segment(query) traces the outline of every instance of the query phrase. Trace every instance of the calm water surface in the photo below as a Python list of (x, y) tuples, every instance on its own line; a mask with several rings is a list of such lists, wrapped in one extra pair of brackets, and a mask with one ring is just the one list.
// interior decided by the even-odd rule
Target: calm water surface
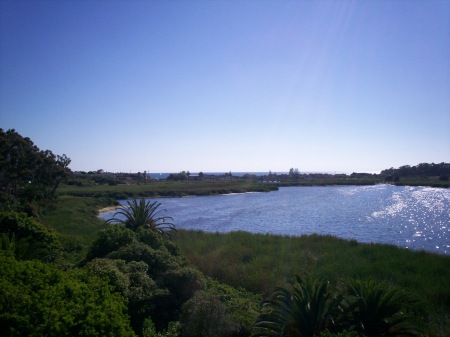
[[(386, 243), (417, 250), (421, 249), (442, 254), (450, 254), (449, 232), (450, 228), (450, 189), (443, 189), (424, 187), (400, 187), (388, 185), (367, 186), (286, 187), (275, 192), (238, 194), (198, 197), (153, 199), (162, 203), (161, 207), (167, 210), (164, 214), (172, 216), (178, 228), (201, 230), (211, 232), (228, 232), (241, 230), (256, 233), (265, 233), (298, 236), (305, 234), (328, 234), (347, 239), (354, 239), (360, 242)], [(114, 212), (106, 212), (100, 215), (105, 219), (111, 218)]]

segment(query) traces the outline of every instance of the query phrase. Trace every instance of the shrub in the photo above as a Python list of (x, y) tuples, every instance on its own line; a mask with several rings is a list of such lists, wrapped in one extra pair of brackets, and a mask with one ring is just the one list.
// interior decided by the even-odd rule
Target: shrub
[(78, 270), (64, 272), (51, 265), (43, 263), (37, 260), (29, 261), (17, 261), (13, 258), (0, 255), (0, 324), (2, 328), (2, 334), (9, 336), (51, 337), (78, 336), (134, 336), (126, 312), (126, 301), (119, 293), (113, 292), (106, 282), (97, 277), (91, 277), (86, 272)]
[(130, 230), (121, 225), (108, 225), (105, 229), (101, 230), (97, 238), (92, 245), (88, 253), (87, 258), (89, 260), (99, 257), (103, 257), (112, 252), (132, 242), (135, 238), (133, 231)]
[(229, 336), (238, 331), (239, 326), (227, 310), (226, 306), (215, 296), (204, 291), (198, 291), (192, 298), (183, 305), (183, 312), (182, 316), (183, 332), (183, 337), (222, 337)]
[(15, 240), (26, 240), (31, 245), (40, 245), (40, 249), (46, 250), (39, 255), (44, 257), (45, 260), (51, 261), (55, 260), (58, 255), (60, 247), (59, 243), (54, 234), (50, 232), (47, 228), (32, 217), (27, 216), (25, 213), (9, 212), (0, 212), (0, 233), (4, 233), (10, 236), (14, 235)]

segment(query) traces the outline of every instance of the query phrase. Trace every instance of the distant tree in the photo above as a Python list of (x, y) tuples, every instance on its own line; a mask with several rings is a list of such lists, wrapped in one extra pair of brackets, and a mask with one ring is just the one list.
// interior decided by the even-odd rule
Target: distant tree
[(450, 163), (445, 163), (443, 162), (438, 164), (432, 163), (431, 164), (427, 163), (421, 163), (416, 166), (404, 165), (396, 169), (392, 168), (392, 167), (388, 169), (381, 171), (380, 175), (384, 177), (389, 176), (394, 176), (396, 175), (401, 177), (410, 176), (420, 176), (424, 177), (429, 176), (437, 176), (446, 175), (450, 174)]
[(299, 172), (298, 168), (291, 168), (289, 171), (289, 176), (294, 177), (299, 175)]
[(185, 171), (182, 171), (182, 172), (175, 174), (176, 173), (172, 173), (165, 179), (170, 180), (178, 181), (181, 180), (187, 180), (189, 176), (188, 175)]

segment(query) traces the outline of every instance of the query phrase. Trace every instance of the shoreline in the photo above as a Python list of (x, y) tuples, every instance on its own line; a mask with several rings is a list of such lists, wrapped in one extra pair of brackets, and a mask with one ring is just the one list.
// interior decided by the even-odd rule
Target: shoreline
[(105, 207), (98, 210), (98, 215), (99, 215), (104, 212), (113, 211), (119, 208), (121, 206), (107, 206), (109, 207)]

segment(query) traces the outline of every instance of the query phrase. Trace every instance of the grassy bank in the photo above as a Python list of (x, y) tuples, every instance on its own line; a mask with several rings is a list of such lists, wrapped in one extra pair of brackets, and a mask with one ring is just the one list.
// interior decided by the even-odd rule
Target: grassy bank
[[(145, 184), (113, 185), (85, 185), (81, 186), (73, 185), (62, 185), (57, 191), (60, 196), (70, 196), (104, 198), (123, 199), (142, 197), (172, 197), (216, 195), (221, 194), (251, 192), (268, 192), (276, 190), (280, 187), (297, 186), (319, 186), (342, 185), (372, 185), (386, 182), (379, 177), (365, 178), (338, 177), (330, 176), (333, 178), (317, 178), (305, 175), (300, 177), (296, 180), (291, 181), (267, 182), (248, 179), (215, 180), (195, 181), (180, 181), (152, 180)], [(410, 178), (391, 183), (397, 185), (423, 186), (442, 187), (446, 188), (450, 186), (450, 181), (441, 181), (435, 177), (433, 178)]]
[(242, 287), (253, 292), (267, 296), (273, 291), (275, 286), (283, 284), (294, 275), (299, 273), (327, 279), (338, 287), (347, 279), (357, 279), (383, 281), (405, 290), (421, 301), (418, 309), (424, 320), (424, 329), (433, 335), (446, 336), (450, 325), (450, 257), (421, 252), (416, 252), (391, 246), (374, 244), (361, 244), (328, 236), (315, 235), (298, 237), (287, 237), (236, 232), (227, 234), (206, 233), (197, 231), (181, 231), (177, 235), (177, 243), (185, 255), (205, 274), (236, 287)]
[(58, 190), (59, 195), (65, 195), (85, 197), (107, 197), (117, 199), (125, 199), (135, 197), (177, 197), (191, 195), (212, 195), (232, 193), (255, 192), (269, 192), (278, 188), (275, 184), (258, 182), (249, 180), (195, 181), (167, 181), (152, 181), (146, 184), (136, 184), (111, 186), (107, 185), (81, 186), (61, 186)]
[(41, 221), (57, 234), (58, 239), (62, 244), (64, 260), (74, 263), (80, 261), (85, 255), (88, 247), (95, 238), (98, 232), (103, 226), (103, 222), (97, 217), (99, 209), (114, 204), (114, 199), (87, 197), (61, 196), (57, 204), (54, 208), (47, 210), (42, 216)]

